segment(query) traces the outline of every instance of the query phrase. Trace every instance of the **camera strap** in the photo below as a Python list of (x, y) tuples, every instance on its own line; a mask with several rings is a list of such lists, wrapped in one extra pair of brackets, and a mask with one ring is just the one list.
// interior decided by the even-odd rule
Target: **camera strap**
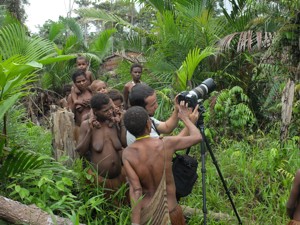
[(160, 136), (160, 132), (158, 131), (156, 126), (154, 120), (153, 120), (150, 118), (153, 126), (152, 126), (154, 130), (155, 130), (158, 135), (159, 136)]

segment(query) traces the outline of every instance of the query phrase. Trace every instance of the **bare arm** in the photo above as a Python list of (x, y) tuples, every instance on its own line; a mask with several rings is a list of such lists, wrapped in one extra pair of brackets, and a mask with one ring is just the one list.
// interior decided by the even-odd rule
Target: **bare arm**
[(129, 89), (128, 83), (126, 84), (125, 85), (123, 90), (124, 104), (124, 108), (127, 109), (128, 109), (129, 104), (128, 103)]
[(123, 147), (127, 147), (127, 142), (126, 137), (127, 131), (124, 124), (123, 117), (120, 123), (120, 137), (121, 143)]
[(168, 144), (168, 148), (173, 150), (173, 152), (184, 149), (193, 145), (200, 142), (203, 139), (199, 130), (193, 123), (189, 118), (189, 110), (182, 100), (180, 104), (179, 113), (178, 111), (178, 116), (183, 122), (184, 123), (189, 134), (188, 136), (182, 136), (178, 135), (176, 136), (166, 137), (165, 139), (166, 144)]
[(177, 98), (178, 98), (178, 95), (177, 95), (174, 100), (174, 110), (172, 114), (167, 121), (159, 123), (158, 127), (157, 125), (157, 129), (160, 133), (164, 134), (168, 134), (170, 133), (177, 127), (179, 119), (178, 116), (178, 112), (179, 106)]
[(80, 156), (86, 155), (85, 154), (89, 149), (91, 139), (92, 129), (90, 126), (89, 120), (84, 120), (86, 121), (83, 121), (80, 127), (79, 134), (79, 139), (78, 144), (75, 150), (76, 151), (78, 152)]
[(288, 201), (286, 205), (287, 211), (288, 216), (292, 219), (299, 200), (299, 196), (300, 180), (300, 171), (299, 169), (296, 173), (293, 183), (292, 187)]
[(94, 77), (92, 72), (90, 71), (86, 71), (86, 76), (90, 83), (90, 84), (94, 81)]
[(78, 98), (77, 93), (75, 92), (79, 92), (78, 88), (74, 85), (72, 85), (71, 90), (71, 98), (73, 103), (75, 104), (77, 102)]
[(126, 156), (124, 157), (123, 158), (124, 168), (126, 172), (127, 177), (130, 185), (130, 195), (132, 211), (131, 217), (132, 223), (139, 224), (140, 224), (141, 209), (142, 193), (142, 189), (138, 176), (130, 164), (128, 160), (126, 160)]
[[(196, 123), (199, 117), (199, 113), (198, 108), (199, 106), (197, 105), (189, 116), (189, 118), (193, 124), (197, 124)], [(184, 129), (176, 136), (185, 136), (189, 135), (189, 131), (187, 127), (185, 125)], [(191, 109), (190, 107), (189, 110)]]

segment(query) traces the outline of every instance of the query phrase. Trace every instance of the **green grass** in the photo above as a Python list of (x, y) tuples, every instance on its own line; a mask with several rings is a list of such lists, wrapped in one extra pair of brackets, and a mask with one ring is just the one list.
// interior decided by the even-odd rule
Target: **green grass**
[[(280, 149), (278, 142), (271, 137), (264, 137), (262, 141), (259, 137), (251, 144), (244, 141), (231, 141), (224, 139), (223, 142), (212, 147), (213, 153), (217, 159), (219, 167), (229, 189), (236, 208), (242, 220), (243, 224), (286, 224), (288, 221), (286, 214), (285, 204), (289, 195), (292, 182), (293, 175), (300, 164), (300, 160), (297, 155), (299, 151), (297, 145), (292, 142), (288, 142), (284, 148)], [(233, 217), (233, 221), (214, 221), (213, 218), (208, 218), (208, 224), (238, 224), (237, 220), (216, 168), (212, 161), (210, 154), (207, 151), (206, 158), (206, 189), (207, 193), (206, 204), (209, 211), (226, 213)], [(202, 210), (203, 202), (201, 180), (201, 165), (199, 165), (198, 171), (199, 175), (199, 179), (191, 195), (181, 201), (181, 204), (188, 205)], [(195, 215), (190, 219), (189, 224), (198, 224), (203, 215)]]
[[(290, 138), (282, 148), (276, 135), (276, 127), (267, 134), (260, 132), (247, 136), (243, 139), (238, 141), (228, 137), (220, 137), (210, 145), (235, 205), (243, 224), (256, 225), (267, 224), (284, 224), (288, 222), (285, 206), (291, 187), (293, 177), (300, 164), (298, 137)], [(12, 177), (6, 185), (1, 185), (1, 194), (27, 204), (35, 204), (43, 209), (61, 216), (70, 218), (74, 224), (83, 223), (92, 225), (101, 224), (130, 224), (130, 206), (117, 207), (112, 203), (124, 196), (124, 189), (108, 200), (104, 198), (102, 187), (90, 185), (87, 181), (91, 177), (83, 170), (81, 160), (77, 160), (71, 168), (67, 168), (60, 163), (49, 160), (45, 160), (43, 167)], [(9, 148), (29, 150), (47, 156), (52, 155), (51, 138), (51, 132), (43, 127), (37, 126), (24, 119), (24, 111), (18, 109), (11, 111), (9, 119)], [(206, 205), (209, 212), (229, 214), (230, 219), (225, 218), (218, 220), (208, 214), (207, 225), (218, 224), (238, 224), (238, 222), (223, 185), (208, 150), (206, 150), (206, 175)], [(199, 163), (198, 172), (199, 178), (191, 194), (187, 197), (181, 199), (180, 204), (199, 209), (199, 213), (190, 217), (188, 221), (188, 225), (198, 225), (203, 223), (202, 205), (203, 205), (200, 145), (196, 145), (191, 149), (191, 154), (197, 157)]]

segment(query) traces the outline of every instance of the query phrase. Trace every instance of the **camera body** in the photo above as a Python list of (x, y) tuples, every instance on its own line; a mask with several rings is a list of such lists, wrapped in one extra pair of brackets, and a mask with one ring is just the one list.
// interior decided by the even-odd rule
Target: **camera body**
[(187, 104), (188, 102), (188, 107), (190, 107), (194, 108), (204, 99), (206, 95), (210, 93), (215, 89), (216, 85), (213, 79), (211, 78), (207, 78), (209, 79), (204, 80), (201, 84), (190, 91), (184, 91), (179, 94), (178, 98), (178, 102), (183, 101), (185, 101)]

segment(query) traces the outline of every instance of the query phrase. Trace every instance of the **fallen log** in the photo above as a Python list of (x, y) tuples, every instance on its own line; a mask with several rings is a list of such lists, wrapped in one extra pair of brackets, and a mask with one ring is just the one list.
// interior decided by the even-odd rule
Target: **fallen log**
[[(219, 212), (219, 213), (208, 211), (208, 217), (209, 217), (217, 221), (232, 221), (234, 218), (231, 216), (227, 214)], [(203, 214), (202, 210), (201, 210), (197, 208), (192, 208), (188, 206), (182, 205), (183, 213), (185, 217), (190, 217), (196, 215)]]
[[(63, 218), (58, 216), (52, 215), (42, 210), (36, 206), (34, 205), (25, 205), (21, 203), (7, 198), (2, 196), (0, 196), (0, 218), (11, 223), (15, 224), (19, 224), (42, 225), (73, 225), (72, 221), (66, 218)], [(85, 224), (80, 224), (83, 225)]]

